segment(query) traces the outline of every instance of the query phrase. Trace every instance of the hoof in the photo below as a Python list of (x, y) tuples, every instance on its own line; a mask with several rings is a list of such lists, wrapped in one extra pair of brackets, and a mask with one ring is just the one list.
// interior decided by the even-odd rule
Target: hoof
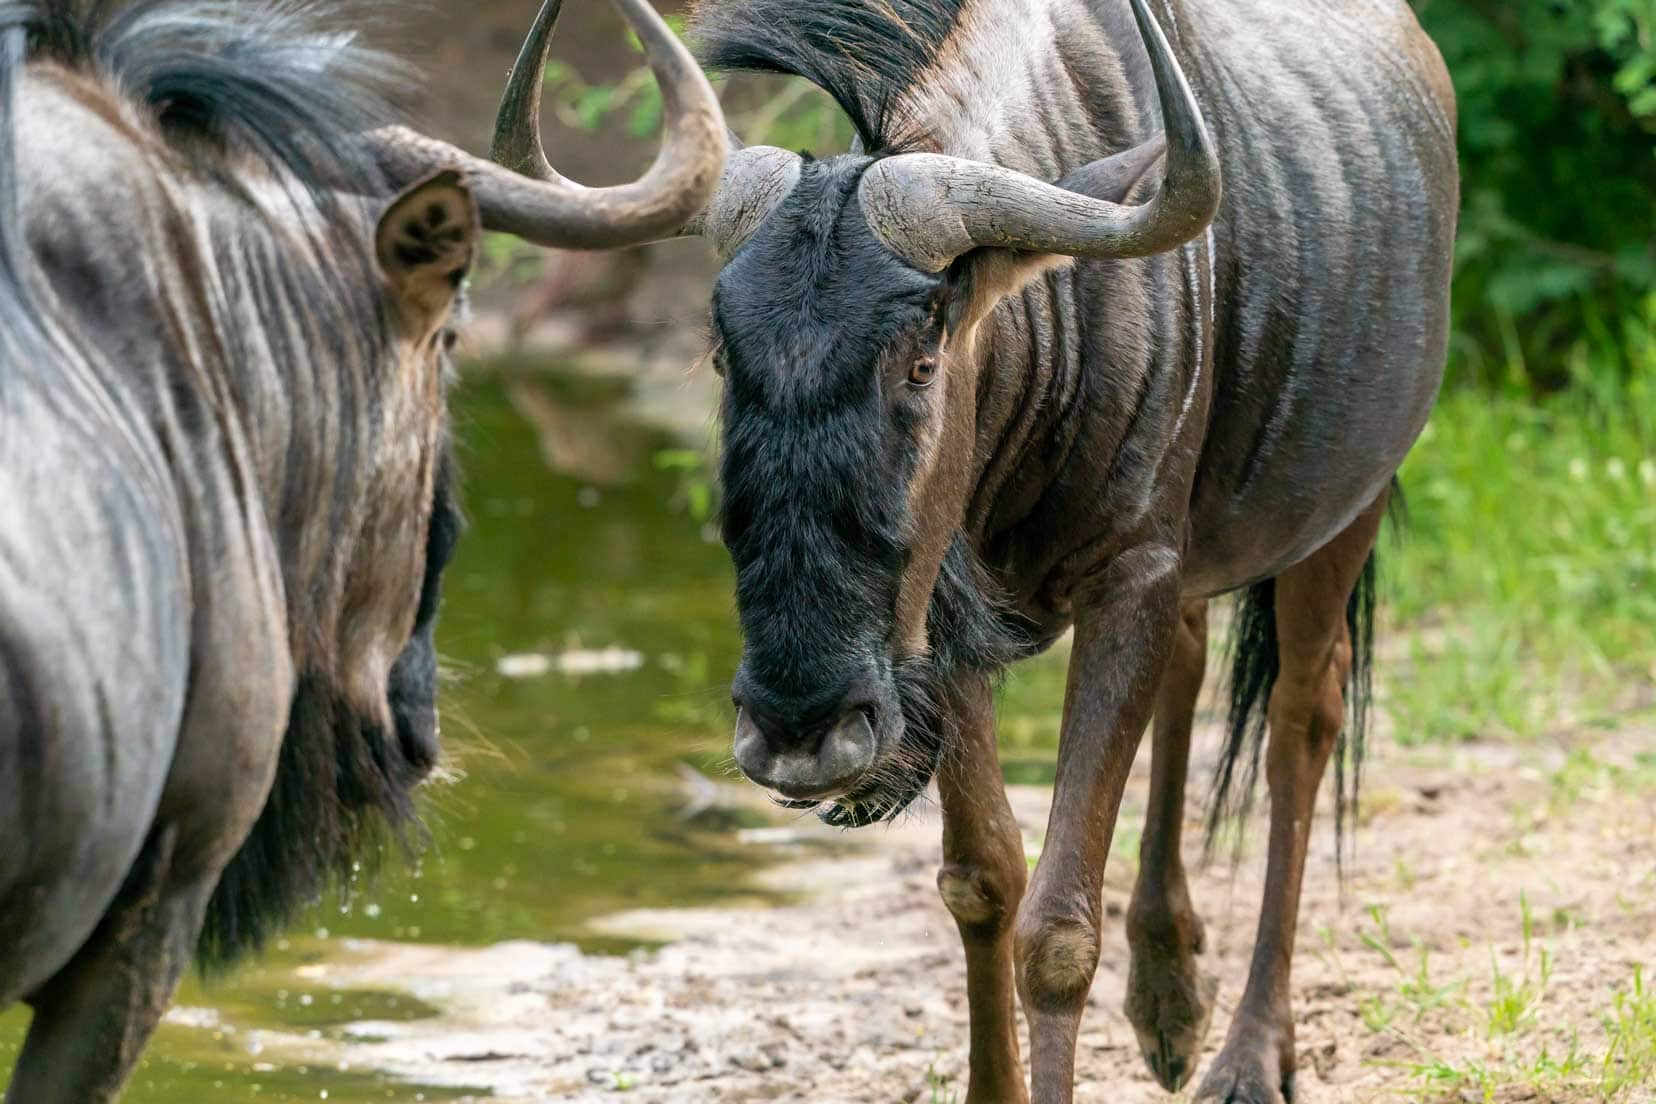
[(1204, 946), (1201, 924), (1192, 917), (1193, 931), (1185, 924), (1186, 934), (1173, 933), (1173, 938), (1142, 938), (1133, 942), (1125, 1009), (1137, 1037), (1142, 1057), (1160, 1085), (1171, 1093), (1181, 1090), (1193, 1074), (1210, 1025), (1218, 980), (1199, 971), (1196, 961)]
[(1294, 1104), (1294, 1070), (1283, 1070), (1275, 1045), (1262, 1040), (1244, 1042), (1234, 1036), (1221, 1053), (1204, 1079), (1195, 1099), (1202, 1104)]

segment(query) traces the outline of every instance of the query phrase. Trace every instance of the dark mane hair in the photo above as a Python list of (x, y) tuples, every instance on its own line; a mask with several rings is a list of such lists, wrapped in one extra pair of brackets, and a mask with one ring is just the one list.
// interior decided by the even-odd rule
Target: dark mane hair
[(21, 27), (27, 32), (26, 60), (46, 59), (95, 76), (130, 103), (147, 108), (165, 135), (207, 139), (210, 149), (238, 148), (296, 176), (316, 191), (358, 179), (370, 162), (353, 136), (392, 119), (388, 95), (407, 78), (398, 61), (357, 41), (348, 4), (290, 0), (8, 0), (0, 4), (0, 26)]
[[(415, 758), (380, 720), (360, 716), (341, 691), (331, 641), (353, 542), (335, 540), (321, 562), (308, 566), (299, 538), (320, 525), (344, 534), (357, 501), (380, 399), (372, 382), (380, 371), (390, 333), (369, 233), (375, 200), (388, 189), (359, 135), (394, 118), (389, 99), (405, 77), (400, 63), (361, 44), (349, 28), (350, 6), (320, 0), (0, 0), (0, 405), (8, 373), (40, 373), (48, 387), (65, 357), (97, 354), (48, 289), (25, 232), (29, 204), (43, 198), (21, 192), (17, 123), (20, 74), (31, 62), (50, 62), (94, 79), (110, 100), (135, 110), (188, 174), (250, 202), (213, 213), (215, 230), (243, 261), (224, 296), (203, 306), (224, 344), (218, 358), (232, 384), (256, 396), (275, 383), (301, 402), (299, 417), (334, 419), (341, 427), (339, 447), (323, 459), (290, 447), (283, 477), (283, 503), (272, 518), (286, 581), (290, 633), (301, 664), (272, 790), (251, 832), (226, 869), (207, 909), (197, 961), (208, 970), (257, 947), (284, 922), (313, 901), (379, 837), (403, 835), (414, 822), (412, 790), (432, 764)], [(262, 172), (288, 196), (310, 230), (303, 236), (272, 224), (268, 187), (254, 200), (248, 183)], [(237, 303), (275, 299), (289, 306), (285, 321), (259, 334), (244, 333)], [(94, 277), (124, 257), (88, 250)], [(443, 464), (436, 493), (439, 511), (450, 512), (447, 466)], [(284, 378), (274, 381), (247, 378), (271, 357)]]
[(898, 98), (935, 59), (957, 24), (967, 0), (820, 0), (808, 4), (797, 0), (702, 0), (696, 5), (693, 28), (704, 65), (717, 70), (771, 73), (803, 77), (829, 94), (850, 118), (866, 151), (885, 152), (901, 149), (912, 142), (894, 108)]
[[(293, 178), (324, 205), (331, 185), (377, 181), (380, 173), (353, 136), (392, 119), (389, 95), (408, 81), (401, 62), (359, 43), (348, 26), (349, 6), (299, 0), (0, 0), (0, 357), (20, 369), (39, 359), (51, 343), (30, 291), (32, 263), (23, 240), (23, 196), (19, 195), (15, 119), (17, 81), (26, 64), (44, 59), (93, 76), (126, 102), (146, 109), (160, 130), (209, 173), (216, 167), (198, 162), (236, 149)], [(227, 172), (215, 174), (233, 186)]]

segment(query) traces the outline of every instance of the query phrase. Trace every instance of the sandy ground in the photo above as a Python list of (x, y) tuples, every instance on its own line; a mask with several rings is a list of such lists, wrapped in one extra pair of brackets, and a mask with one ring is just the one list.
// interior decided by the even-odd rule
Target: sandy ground
[[(892, 827), (842, 837), (807, 820), (758, 833), (758, 840), (787, 854), (764, 880), (800, 895), (789, 908), (621, 914), (604, 922), (606, 932), (672, 939), (662, 948), (621, 958), (584, 956), (572, 947), (519, 943), (466, 952), (416, 946), (356, 945), (344, 963), (316, 969), (318, 986), (401, 986), (445, 1012), (414, 1024), (353, 1024), (343, 1042), (303, 1044), (315, 1060), (383, 1068), (425, 1083), (488, 1086), (504, 1101), (676, 1101), (946, 1102), (963, 1098), (966, 1027), (961, 951), (932, 883), (939, 854), (935, 809)], [(1403, 1099), (1420, 1089), (1417, 1065), (1491, 1070), (1494, 1101), (1599, 1100), (1599, 1063), (1567, 1076), (1525, 1077), (1540, 1053), (1602, 1055), (1615, 992), (1656, 959), (1656, 732), (1648, 723), (1564, 746), (1468, 747), (1422, 755), (1393, 749), (1371, 768), (1364, 825), (1343, 891), (1336, 877), (1331, 829), (1319, 832), (1307, 886), (1295, 978), (1300, 1101), (1335, 1102)], [(1128, 957), (1120, 919), (1128, 901), (1148, 761), (1141, 755), (1104, 897), (1110, 925), (1080, 1044), (1078, 1100), (1129, 1103), (1166, 1099), (1143, 1066), (1121, 1007)], [(1221, 863), (1195, 874), (1192, 888), (1210, 934), (1205, 966), (1220, 978), (1218, 1011), (1205, 1058), (1211, 1060), (1242, 987), (1263, 871), (1260, 823), (1239, 866)], [(1508, 991), (1529, 986), (1517, 1032), (1490, 1034), (1498, 970)], [(1033, 853), (1038, 850), (1048, 797), (1045, 790), (1017, 788), (1013, 799)], [(1447, 1081), (1427, 1099), (1486, 1099), (1475, 1083)], [(1626, 1087), (1617, 1100), (1656, 1100), (1656, 1084)], [(1521, 901), (1534, 919), (1526, 965)]]

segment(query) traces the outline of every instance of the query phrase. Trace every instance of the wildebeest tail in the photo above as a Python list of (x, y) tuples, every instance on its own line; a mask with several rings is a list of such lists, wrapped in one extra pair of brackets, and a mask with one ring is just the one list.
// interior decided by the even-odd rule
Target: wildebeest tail
[[(1280, 671), (1275, 606), (1275, 581), (1269, 578), (1246, 589), (1240, 595), (1231, 628), (1229, 690), (1225, 741), (1214, 780), (1208, 813), (1206, 849), (1211, 858), (1227, 820), (1239, 823), (1250, 813), (1266, 739), (1268, 702)], [(1372, 669), (1378, 589), (1378, 545), (1370, 553), (1347, 603), (1346, 622), (1352, 646), (1352, 664), (1344, 690), (1346, 717), (1334, 750), (1336, 840), (1338, 854), (1343, 856), (1347, 822), (1356, 816), (1372, 701)], [(1403, 513), (1402, 487), (1393, 480), (1389, 511), (1394, 520)]]
[(418, 827), (412, 794), (424, 769), (398, 755), (394, 735), (369, 729), (322, 679), (304, 675), (296, 690), (272, 790), (251, 832), (224, 871), (208, 906), (195, 960), (201, 972), (210, 974), (259, 949), (302, 910), (318, 902), (331, 882), (344, 886), (369, 873), (387, 841), (398, 843)]

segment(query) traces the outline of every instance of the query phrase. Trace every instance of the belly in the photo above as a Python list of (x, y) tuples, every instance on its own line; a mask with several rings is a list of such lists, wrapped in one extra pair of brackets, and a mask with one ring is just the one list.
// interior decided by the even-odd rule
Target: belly
[(1277, 574), (1303, 560), (1335, 538), (1385, 491), (1427, 420), (1443, 372), (1440, 349), (1414, 349), (1378, 362), (1338, 364), (1303, 372), (1285, 383), (1261, 412), (1236, 398), (1217, 408), (1193, 492), (1186, 560), (1186, 592), (1193, 596), (1218, 594)]

